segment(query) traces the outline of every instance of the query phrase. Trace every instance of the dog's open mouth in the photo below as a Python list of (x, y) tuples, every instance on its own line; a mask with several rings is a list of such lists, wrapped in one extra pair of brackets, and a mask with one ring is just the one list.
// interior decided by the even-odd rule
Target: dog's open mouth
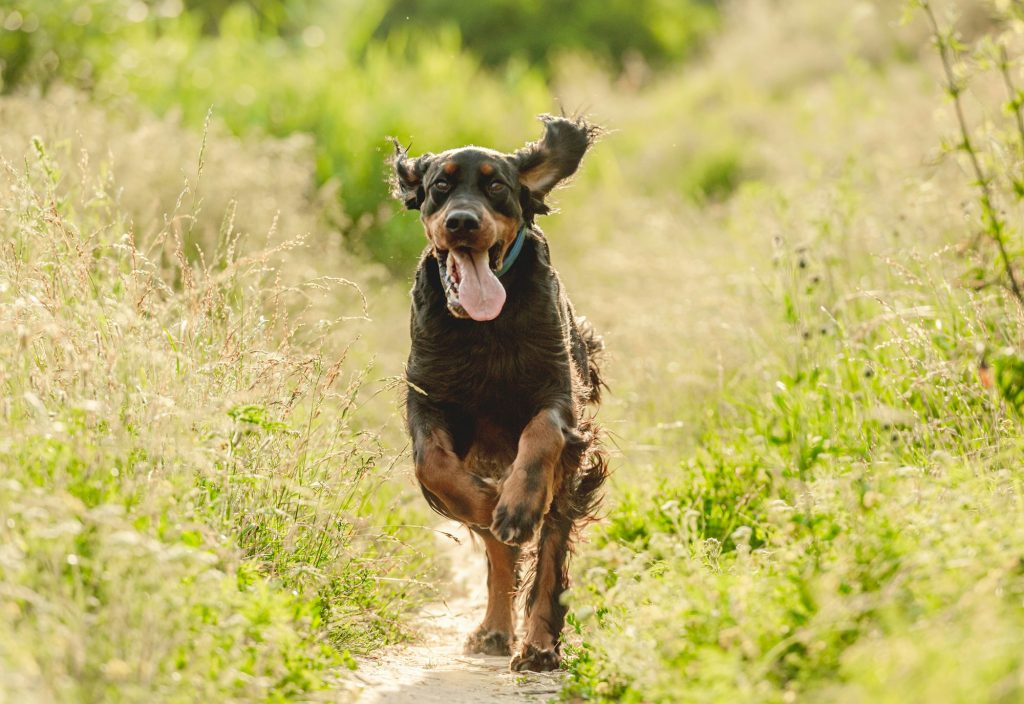
[(449, 310), (454, 316), (481, 321), (492, 320), (500, 314), (506, 298), (506, 292), (495, 272), (499, 269), (502, 246), (500, 242), (486, 250), (474, 250), (467, 248), (452, 250), (435, 250)]

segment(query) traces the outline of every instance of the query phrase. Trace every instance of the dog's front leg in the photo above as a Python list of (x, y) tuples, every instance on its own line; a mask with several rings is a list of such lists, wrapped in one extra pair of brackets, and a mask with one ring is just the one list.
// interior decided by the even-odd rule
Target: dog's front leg
[(514, 545), (521, 545), (529, 541), (535, 534), (550, 505), (556, 489), (556, 484), (561, 478), (556, 471), (566, 442), (565, 435), (566, 425), (563, 412), (556, 408), (547, 408), (532, 418), (521, 434), (516, 457), (508, 473), (500, 485), (498, 502), (494, 510), (491, 531), (502, 542)]
[(494, 489), (475, 478), (465, 467), (454, 451), (451, 435), (445, 430), (437, 428), (426, 430), (418, 428), (413, 432), (414, 442), (413, 450), (415, 475), (430, 505), (441, 514), (474, 527), (486, 528), (493, 514), (496, 499)]
[(486, 530), (480, 530), (480, 534), (485, 545), (487, 557), (487, 576), (488, 598), (486, 613), (482, 622), (466, 641), (464, 653), (471, 654), (509, 655), (515, 640), (515, 621), (514, 600), (519, 584), (519, 548), (502, 543)]

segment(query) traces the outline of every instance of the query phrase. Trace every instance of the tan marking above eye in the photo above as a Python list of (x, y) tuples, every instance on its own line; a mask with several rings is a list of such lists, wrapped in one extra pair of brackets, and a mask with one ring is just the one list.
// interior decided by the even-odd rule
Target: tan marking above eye
[(480, 167), (480, 173), (485, 176), (491, 176), (494, 172), (494, 168), (493, 164), (487, 163), (483, 163)]
[(448, 161), (450, 162), (446, 162), (442, 168), (443, 172), (448, 175), (453, 175), (459, 168), (457, 163), (453, 161)]

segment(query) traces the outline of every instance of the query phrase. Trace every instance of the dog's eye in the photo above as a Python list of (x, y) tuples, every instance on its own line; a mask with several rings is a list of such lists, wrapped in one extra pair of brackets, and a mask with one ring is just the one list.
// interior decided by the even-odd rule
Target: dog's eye
[(505, 184), (499, 181), (494, 181), (489, 184), (488, 188), (488, 192), (492, 194), (499, 194), (506, 188)]
[(452, 188), (449, 182), (444, 180), (440, 180), (435, 182), (432, 186), (433, 189), (440, 193), (447, 193)]

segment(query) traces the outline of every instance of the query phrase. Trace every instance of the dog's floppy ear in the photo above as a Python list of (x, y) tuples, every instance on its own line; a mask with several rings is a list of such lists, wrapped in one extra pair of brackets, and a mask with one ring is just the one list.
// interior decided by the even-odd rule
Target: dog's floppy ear
[(524, 189), (524, 200), (533, 213), (544, 214), (550, 210), (543, 202), (547, 194), (557, 185), (576, 171), (586, 151), (602, 133), (601, 128), (591, 124), (581, 117), (573, 119), (549, 115), (541, 115), (540, 120), (545, 124), (545, 132), (541, 139), (525, 146), (514, 153), (513, 161), (517, 168), (519, 180)]
[(423, 177), (433, 158), (432, 154), (428, 153), (416, 158), (409, 158), (408, 148), (403, 148), (396, 138), (389, 138), (395, 149), (395, 153), (389, 160), (393, 168), (393, 175), (390, 181), (392, 196), (402, 201), (407, 209), (418, 210), (421, 206), (425, 198), (425, 192), (422, 181)]

